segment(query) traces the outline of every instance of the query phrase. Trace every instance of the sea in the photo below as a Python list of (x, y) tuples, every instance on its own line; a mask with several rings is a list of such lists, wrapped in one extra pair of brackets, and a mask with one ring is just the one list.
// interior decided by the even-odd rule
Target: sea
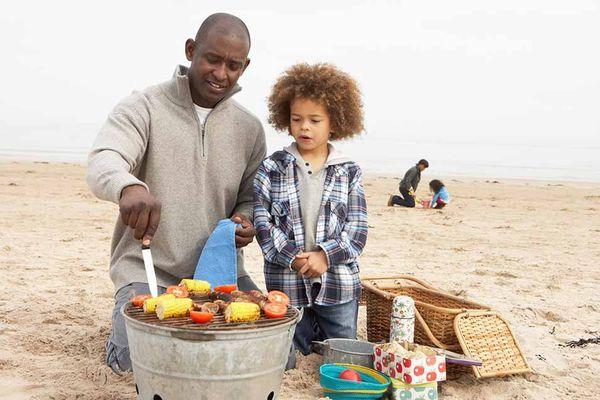
[[(408, 141), (398, 137), (364, 135), (359, 138), (337, 144), (339, 149), (358, 162), (366, 173), (400, 176), (422, 157), (430, 162), (427, 177), (476, 177), (490, 179), (524, 179), (539, 180), (600, 182), (600, 143), (570, 143), (512, 142), (495, 143), (488, 141), (476, 142), (412, 138)], [(66, 124), (11, 129), (11, 133), (6, 131), (0, 132), (0, 160), (26, 160), (77, 163), (85, 163), (87, 155), (99, 128), (98, 124)], [(267, 131), (268, 152), (273, 152), (288, 144), (290, 140), (288, 136)]]

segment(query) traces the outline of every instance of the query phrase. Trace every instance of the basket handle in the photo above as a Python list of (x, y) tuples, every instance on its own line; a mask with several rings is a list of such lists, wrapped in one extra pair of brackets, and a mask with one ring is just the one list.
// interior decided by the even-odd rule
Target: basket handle
[(423, 328), (428, 338), (435, 346), (444, 350), (457, 351), (462, 351), (460, 344), (452, 345), (447, 345), (441, 342), (434, 336), (426, 322), (422, 317), (419, 312), (415, 306), (415, 318), (418, 322)]
[[(409, 275), (399, 275), (395, 276), (371, 276), (360, 279), (365, 280), (397, 280), (402, 279), (412, 281), (428, 289), (444, 293), (446, 292), (434, 287), (427, 283), (413, 276)], [(378, 287), (377, 282), (372, 282), (373, 286)]]

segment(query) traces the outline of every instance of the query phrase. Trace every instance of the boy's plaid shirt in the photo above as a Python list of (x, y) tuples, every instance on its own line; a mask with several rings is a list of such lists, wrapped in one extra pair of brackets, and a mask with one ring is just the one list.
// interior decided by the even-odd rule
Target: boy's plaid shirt
[(267, 289), (284, 291), (289, 297), (294, 306), (308, 306), (313, 302), (320, 305), (331, 305), (342, 304), (359, 298), (361, 289), (358, 259), (366, 243), (368, 230), (366, 204), (361, 178), (362, 174), (357, 164), (350, 162), (327, 167), (324, 189), (317, 225), (316, 242), (326, 254), (329, 269), (321, 276), (321, 289), (316, 299), (311, 299), (311, 287), (310, 279), (301, 277), (290, 267), (295, 257), (304, 250), (304, 229), (302, 220), (294, 156), (285, 151), (278, 151), (263, 161), (254, 180), (254, 223), (257, 230), (258, 242), (262, 249), (265, 260), (264, 269)]

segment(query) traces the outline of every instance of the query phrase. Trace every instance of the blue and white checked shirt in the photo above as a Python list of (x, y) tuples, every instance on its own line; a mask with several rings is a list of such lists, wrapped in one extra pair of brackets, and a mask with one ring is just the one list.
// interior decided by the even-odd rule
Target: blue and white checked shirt
[(296, 256), (304, 250), (304, 230), (300, 205), (299, 188), (295, 165), (295, 157), (288, 152), (278, 151), (263, 161), (254, 180), (254, 224), (257, 231), (258, 242), (262, 249), (265, 261), (264, 271), (267, 289), (284, 291), (289, 297), (294, 306), (307, 306), (313, 303), (320, 305), (333, 305), (346, 303), (359, 298), (361, 289), (358, 258), (366, 243), (368, 230), (366, 204), (361, 178), (362, 173), (358, 165), (353, 162), (331, 165), (327, 167), (321, 206), (317, 222), (316, 242), (326, 254), (329, 269), (321, 276), (321, 290), (315, 299), (311, 298), (311, 279), (302, 277), (290, 267)]

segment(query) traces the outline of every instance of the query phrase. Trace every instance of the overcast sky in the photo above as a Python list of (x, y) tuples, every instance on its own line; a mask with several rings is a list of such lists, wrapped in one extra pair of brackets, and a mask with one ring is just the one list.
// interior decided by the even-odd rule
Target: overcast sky
[[(184, 41), (195, 33), (202, 20), (212, 12), (224, 11), (234, 13), (246, 21), (252, 34), (251, 65), (240, 81), (244, 89), (237, 99), (266, 121), (265, 99), (278, 73), (297, 61), (331, 61), (354, 76), (362, 88), (366, 110), (367, 138), (409, 140), (420, 138), (436, 142), (512, 144), (526, 143), (569, 144), (600, 146), (600, 1), (563, 0), (371, 1), (123, 1), (107, 0), (103, 1), (13, 1), (0, 4), (0, 46), (3, 61), (0, 70), (0, 148), (22, 140), (44, 146), (75, 144), (88, 147), (109, 110), (129, 92), (170, 78), (177, 63), (188, 64), (184, 56)], [(271, 142), (276, 134), (268, 132)]]

